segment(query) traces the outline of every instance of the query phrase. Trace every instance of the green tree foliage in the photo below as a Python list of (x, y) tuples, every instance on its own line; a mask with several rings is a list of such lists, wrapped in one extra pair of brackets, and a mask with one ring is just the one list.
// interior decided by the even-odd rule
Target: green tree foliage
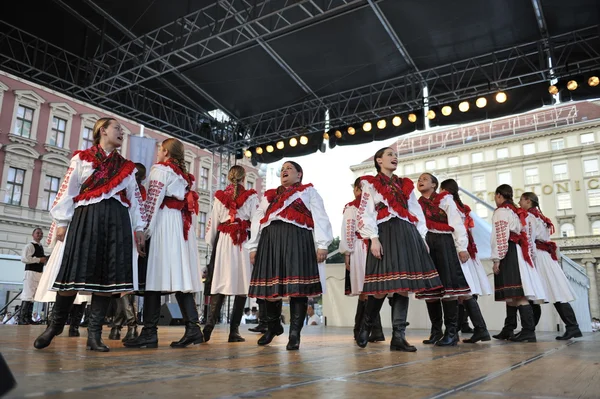
[[(335, 254), (335, 255), (328, 259), (326, 263), (335, 263), (339, 264), (340, 263), (344, 263), (344, 257), (345, 256), (340, 253)], [(335, 237), (330, 245), (329, 244), (328, 251), (330, 253), (336, 251), (339, 247), (340, 242), (340, 238), (339, 237)]]

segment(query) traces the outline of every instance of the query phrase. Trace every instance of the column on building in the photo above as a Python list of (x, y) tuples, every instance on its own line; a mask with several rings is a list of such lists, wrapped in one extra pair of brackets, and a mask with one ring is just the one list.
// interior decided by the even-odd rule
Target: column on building
[(598, 289), (597, 281), (596, 258), (585, 258), (581, 261), (585, 266), (586, 272), (588, 277), (590, 281), (589, 300), (590, 304), (590, 310), (592, 317), (600, 317), (600, 299)]

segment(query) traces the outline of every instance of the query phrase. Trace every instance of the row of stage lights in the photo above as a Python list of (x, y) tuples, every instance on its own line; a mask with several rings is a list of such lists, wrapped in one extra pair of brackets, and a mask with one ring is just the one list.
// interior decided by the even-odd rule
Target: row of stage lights
[[(288, 143), (290, 147), (296, 147), (299, 143), (302, 145), (307, 145), (309, 140), (307, 136), (301, 136), (299, 139), (295, 138), (291, 138)], [(265, 150), (269, 153), (274, 152), (276, 147), (279, 150), (283, 150), (285, 147), (285, 141), (278, 141), (275, 146), (271, 145), (266, 145)], [(255, 148), (255, 154), (260, 155), (264, 153), (264, 151), (262, 147), (259, 146)], [(247, 149), (244, 154), (248, 158), (252, 158), (252, 150)]]
[[(600, 80), (598, 76), (592, 76), (590, 77), (589, 77), (587, 82), (590, 87), (595, 87), (599, 85), (600, 84)], [(573, 91), (576, 90), (579, 86), (578, 82), (575, 80), (571, 80), (567, 82), (566, 87), (569, 91)], [(556, 85), (552, 85), (548, 87), (548, 92), (553, 95), (558, 94), (560, 88)]]

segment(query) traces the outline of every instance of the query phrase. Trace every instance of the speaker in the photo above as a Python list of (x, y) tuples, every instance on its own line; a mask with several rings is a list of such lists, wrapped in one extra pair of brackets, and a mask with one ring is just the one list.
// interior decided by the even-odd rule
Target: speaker
[(161, 306), (160, 317), (158, 324), (163, 326), (176, 325), (184, 325), (183, 317), (178, 304), (174, 303), (166, 303)]

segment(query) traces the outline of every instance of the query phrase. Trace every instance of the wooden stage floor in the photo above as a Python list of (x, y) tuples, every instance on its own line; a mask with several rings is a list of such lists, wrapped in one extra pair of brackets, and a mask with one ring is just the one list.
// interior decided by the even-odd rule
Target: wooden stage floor
[(256, 341), (260, 335), (248, 332), (245, 326), (241, 329), (247, 343), (227, 344), (227, 326), (220, 326), (216, 329), (211, 342), (183, 349), (170, 349), (169, 342), (180, 338), (184, 327), (161, 327), (159, 349), (134, 350), (123, 348), (118, 341), (106, 341), (112, 348), (108, 354), (85, 351), (85, 338), (57, 337), (49, 348), (40, 351), (33, 348), (32, 343), (44, 326), (0, 326), (0, 351), (7, 361), (18, 382), (18, 387), (8, 394), (8, 398), (24, 398), (45, 396), (56, 398), (186, 397), (213, 398), (407, 398), (441, 398), (446, 397), (470, 399), (511, 398), (600, 398), (600, 333), (587, 333), (584, 337), (570, 342), (556, 341), (553, 333), (538, 333), (538, 343), (530, 344), (507, 343), (496, 341), (472, 345), (462, 344), (454, 348), (433, 348), (420, 343), (426, 336), (426, 330), (408, 330), (408, 339), (419, 348), (417, 353), (389, 352), (389, 331), (386, 342), (369, 345), (365, 350), (354, 346), (350, 328), (314, 327), (304, 328), (300, 352), (286, 352), (287, 334), (280, 336), (269, 347), (257, 347)]

